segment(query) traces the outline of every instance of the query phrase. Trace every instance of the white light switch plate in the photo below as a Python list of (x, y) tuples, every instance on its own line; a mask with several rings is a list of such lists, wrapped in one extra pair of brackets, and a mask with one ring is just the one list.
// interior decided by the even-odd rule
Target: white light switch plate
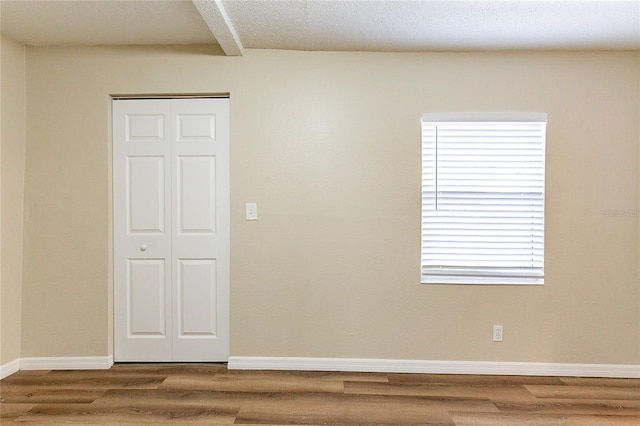
[(246, 203), (246, 220), (257, 220), (258, 216), (257, 211), (257, 204), (255, 203)]

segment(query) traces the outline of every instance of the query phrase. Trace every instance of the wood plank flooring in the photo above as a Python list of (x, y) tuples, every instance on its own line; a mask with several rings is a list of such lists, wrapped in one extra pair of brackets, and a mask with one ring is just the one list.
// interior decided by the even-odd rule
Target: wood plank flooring
[(484, 425), (640, 425), (640, 380), (636, 379), (401, 374), (281, 371), (250, 371), (228, 370), (224, 364), (118, 364), (109, 370), (73, 371), (21, 371), (0, 381), (0, 425), (36, 424), (128, 425), (147, 424), (354, 424)]

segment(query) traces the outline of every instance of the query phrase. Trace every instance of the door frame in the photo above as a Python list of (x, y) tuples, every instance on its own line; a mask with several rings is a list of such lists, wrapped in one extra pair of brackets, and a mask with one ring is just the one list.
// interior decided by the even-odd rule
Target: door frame
[[(115, 305), (114, 301), (115, 279), (114, 260), (115, 256), (114, 243), (115, 234), (114, 229), (114, 165), (113, 150), (114, 146), (113, 123), (113, 101), (129, 99), (134, 100), (141, 99), (186, 99), (209, 98), (224, 98), (231, 99), (231, 92), (201, 92), (195, 93), (173, 92), (165, 93), (110, 93), (105, 103), (107, 111), (107, 161), (108, 225), (107, 294), (107, 340), (108, 364), (113, 366), (115, 358)], [(229, 358), (231, 347), (231, 238), (231, 224), (230, 207), (231, 189), (230, 184), (231, 156), (229, 152), (229, 238), (228, 244), (229, 266), (229, 295), (228, 299), (229, 307), (228, 329), (229, 343)], [(231, 147), (231, 104), (229, 100), (229, 151)]]

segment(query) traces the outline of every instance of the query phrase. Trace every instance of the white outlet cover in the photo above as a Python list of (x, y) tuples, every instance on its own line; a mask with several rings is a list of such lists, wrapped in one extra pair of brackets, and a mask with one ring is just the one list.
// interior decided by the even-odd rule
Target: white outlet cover
[(493, 336), (492, 340), (495, 342), (502, 342), (503, 340), (503, 326), (501, 325), (494, 325), (493, 328)]

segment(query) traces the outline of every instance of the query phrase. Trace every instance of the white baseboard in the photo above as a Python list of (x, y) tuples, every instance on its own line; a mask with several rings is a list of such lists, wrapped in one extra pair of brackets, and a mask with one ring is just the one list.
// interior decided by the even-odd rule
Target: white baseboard
[[(445, 361), (377, 359), (334, 358), (282, 357), (253, 357), (231, 356), (228, 361), (228, 369), (253, 370), (283, 370), (328, 371), (376, 372), (397, 373), (462, 374), (493, 375), (567, 376), (590, 377), (640, 378), (640, 365), (600, 364), (539, 363), (525, 362)], [(17, 359), (0, 366), (0, 380), (20, 370), (65, 370), (88, 369), (109, 369), (113, 364), (113, 356), (100, 356), (96, 357), (42, 357)]]
[(500, 375), (561, 376), (629, 378), (640, 378), (640, 365), (594, 364), (545, 363), (525, 362), (446, 361), (377, 359), (285, 357), (253, 357), (231, 356), (228, 361), (228, 369), (332, 371), (408, 373), (453, 374)]
[(19, 371), (21, 363), (19, 358), (2, 365), (0, 365), (0, 380), (1, 380), (18, 371)]
[(22, 358), (20, 361), (20, 370), (74, 370), (85, 369), (89, 370), (94, 369), (109, 369), (113, 364), (113, 356), (96, 356), (92, 357), (44, 357)]

